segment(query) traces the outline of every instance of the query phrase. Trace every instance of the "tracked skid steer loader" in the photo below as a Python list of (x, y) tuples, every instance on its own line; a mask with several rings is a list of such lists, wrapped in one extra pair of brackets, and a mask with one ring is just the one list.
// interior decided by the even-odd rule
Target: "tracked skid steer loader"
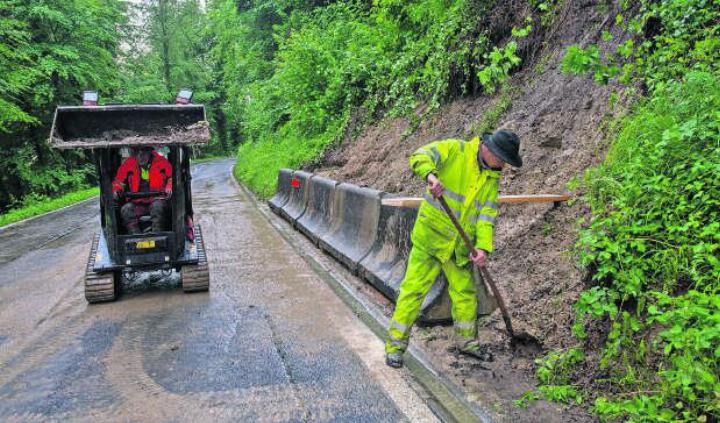
[[(194, 144), (206, 144), (210, 137), (204, 106), (196, 104), (182, 104), (170, 105), (150, 104), (152, 105), (61, 106), (56, 109), (49, 141), (53, 147), (60, 149), (86, 149), (91, 151), (100, 184), (100, 229), (94, 238), (86, 267), (85, 282), (85, 298), (91, 303), (116, 300), (123, 275), (130, 276), (142, 272), (173, 269), (181, 273), (182, 287), (185, 292), (205, 291), (209, 289), (210, 277), (201, 228), (195, 224), (191, 199), (190, 146)], [(113, 181), (120, 166), (131, 154), (130, 150), (151, 146), (168, 160), (171, 166), (171, 196), (164, 192), (125, 192), (123, 196), (113, 195)], [(161, 197), (167, 201), (163, 231), (152, 226), (147, 216), (138, 216), (138, 230), (131, 233), (123, 226), (120, 209), (127, 202)]]

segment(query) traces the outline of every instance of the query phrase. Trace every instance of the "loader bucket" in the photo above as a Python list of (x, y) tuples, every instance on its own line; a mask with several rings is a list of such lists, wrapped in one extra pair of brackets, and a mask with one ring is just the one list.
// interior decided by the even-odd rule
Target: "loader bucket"
[(62, 149), (81, 148), (101, 148), (140, 145), (173, 145), (206, 144), (210, 138), (208, 124), (205, 117), (205, 110), (203, 105), (189, 104), (191, 105), (120, 105), (98, 106), (61, 106), (56, 109), (50, 136), (50, 142), (53, 147)]

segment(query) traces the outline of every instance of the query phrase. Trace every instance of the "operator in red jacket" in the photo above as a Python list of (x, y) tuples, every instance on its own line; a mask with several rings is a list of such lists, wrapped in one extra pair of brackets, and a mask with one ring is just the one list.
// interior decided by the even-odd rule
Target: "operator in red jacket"
[(126, 159), (118, 169), (112, 188), (115, 201), (120, 200), (122, 192), (165, 192), (164, 196), (160, 196), (131, 199), (121, 207), (120, 211), (122, 222), (128, 234), (140, 234), (139, 217), (148, 215), (152, 217), (152, 232), (159, 232), (164, 230), (168, 212), (168, 200), (172, 193), (172, 167), (167, 159), (148, 146), (133, 148), (131, 156)]

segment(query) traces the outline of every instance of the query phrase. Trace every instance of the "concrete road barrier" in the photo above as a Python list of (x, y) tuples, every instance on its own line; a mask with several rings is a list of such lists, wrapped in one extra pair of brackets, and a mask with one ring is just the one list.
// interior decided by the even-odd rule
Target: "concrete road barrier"
[[(394, 198), (389, 194), (346, 183), (342, 183), (306, 172), (283, 169), (278, 178), (278, 194), (269, 202), (272, 208), (320, 247), (367, 281), (395, 303), (399, 293), (399, 288), (404, 276), (411, 247), (411, 233), (417, 214), (416, 208), (380, 204), (387, 198)], [(451, 322), (451, 304), (447, 289), (447, 281), (441, 273), (424, 301), (419, 318), (420, 323)], [(478, 314), (490, 314), (497, 306), (495, 300), (489, 293), (478, 272), (474, 272), (478, 291)]]
[(275, 196), (268, 201), (268, 205), (273, 212), (280, 215), (280, 208), (286, 204), (289, 200), (292, 188), (291, 184), (293, 174), (293, 170), (284, 168), (279, 171), (278, 178), (277, 192), (276, 192)]
[[(381, 206), (375, 240), (369, 252), (360, 262), (358, 266), (358, 274), (395, 303), (399, 294), (399, 288), (405, 274), (409, 253), (411, 249), (411, 233), (417, 214), (417, 209), (385, 206)], [(448, 320), (451, 318), (447, 300), (447, 283), (442, 273), (428, 294), (421, 309), (420, 321), (427, 323)]]
[(367, 256), (359, 264), (359, 274), (389, 298), (395, 300), (397, 297), (399, 286), (404, 276), (411, 247), (410, 237), (414, 222), (417, 216), (417, 209), (385, 206), (381, 206), (380, 215), (378, 223), (376, 240)]
[(334, 200), (336, 187), (339, 183), (337, 181), (316, 175), (310, 179), (308, 187), (308, 194), (307, 207), (305, 212), (296, 222), (297, 228), (309, 238), (317, 245), (321, 237), (329, 231), (331, 226), (331, 216)]
[(380, 210), (381, 192), (373, 189), (359, 187), (351, 184), (342, 183), (336, 187), (332, 211), (330, 229), (320, 239), (320, 247), (334, 257), (346, 265), (354, 274), (357, 270), (358, 264), (370, 250), (375, 241)]
[(307, 197), (308, 192), (307, 188), (309, 180), (314, 176), (308, 172), (300, 171), (294, 171), (291, 181), (291, 189), (289, 199), (280, 209), (280, 215), (294, 225), (296, 220), (301, 217), (305, 210), (307, 205)]

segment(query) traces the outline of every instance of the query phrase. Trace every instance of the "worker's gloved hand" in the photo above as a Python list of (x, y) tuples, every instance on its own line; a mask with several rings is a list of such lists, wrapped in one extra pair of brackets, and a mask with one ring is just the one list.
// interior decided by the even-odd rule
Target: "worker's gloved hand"
[(113, 200), (115, 201), (119, 201), (122, 196), (122, 191), (114, 191), (112, 194)]
[(427, 176), (427, 181), (429, 185), (429, 189), (434, 198), (438, 198), (441, 197), (444, 191), (444, 187), (440, 180), (432, 173)]
[(471, 253), (470, 258), (471, 262), (472, 261), (475, 266), (480, 267), (484, 267), (486, 264), (487, 256), (487, 252), (484, 250), (480, 249), (476, 249)]
[(165, 191), (165, 195), (166, 199), (170, 199), (172, 196), (172, 188), (166, 188)]

